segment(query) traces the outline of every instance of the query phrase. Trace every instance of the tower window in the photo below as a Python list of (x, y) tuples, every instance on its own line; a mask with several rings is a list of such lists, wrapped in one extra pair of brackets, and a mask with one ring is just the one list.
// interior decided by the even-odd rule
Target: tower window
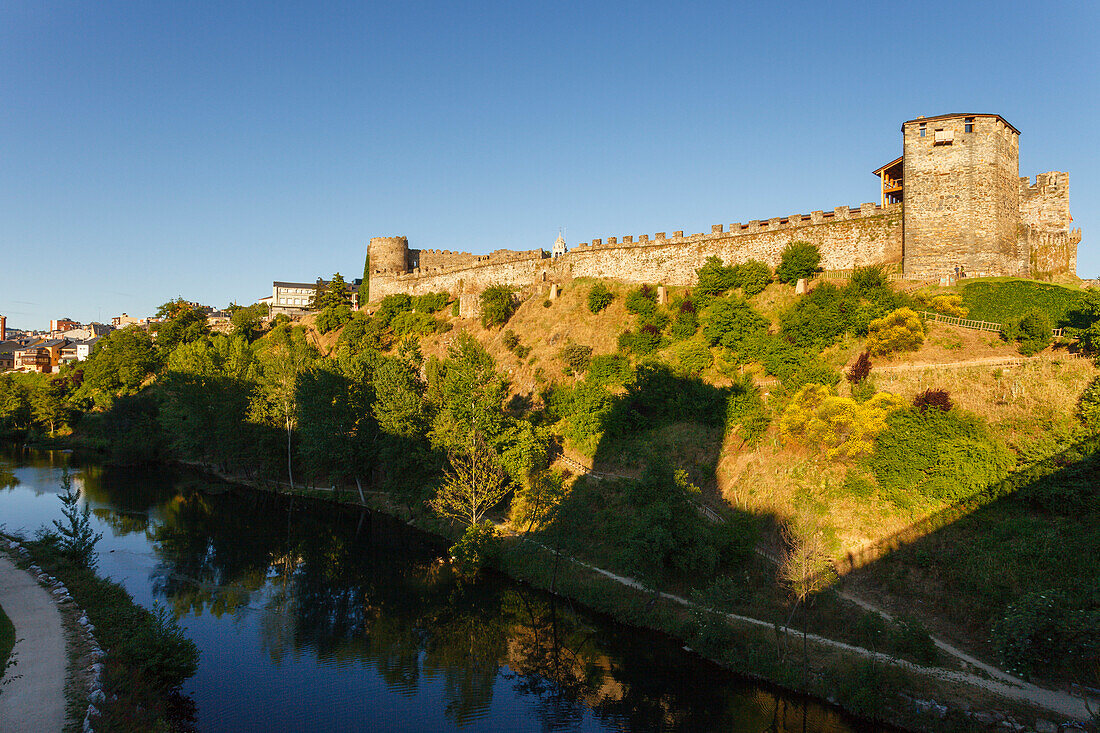
[(964, 121), (964, 131), (967, 133), (972, 133), (973, 129), (974, 117), (967, 117)]
[(926, 125), (927, 124), (923, 123), (920, 125), (919, 132), (919, 136), (921, 137), (925, 137), (926, 135)]

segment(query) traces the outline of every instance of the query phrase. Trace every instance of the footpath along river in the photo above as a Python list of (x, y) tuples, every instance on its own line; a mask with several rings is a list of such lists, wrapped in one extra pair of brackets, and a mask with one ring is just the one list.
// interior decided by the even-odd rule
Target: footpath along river
[(489, 573), (471, 582), (456, 576), (441, 560), (445, 548), (436, 540), (386, 516), (340, 507), (318, 506), (224, 485), (184, 470), (120, 468), (75, 462), (69, 454), (0, 448), (0, 528), (29, 536), (59, 516), (62, 468), (68, 466), (103, 538), (98, 547), (100, 572), (123, 584), (141, 606), (161, 604), (174, 611), (201, 654), (199, 669), (182, 690), (195, 701), (198, 731), (756, 731), (823, 731), (841, 733), (876, 730), (829, 707), (744, 680), (682, 649), (673, 639), (620, 624), (561, 599)]

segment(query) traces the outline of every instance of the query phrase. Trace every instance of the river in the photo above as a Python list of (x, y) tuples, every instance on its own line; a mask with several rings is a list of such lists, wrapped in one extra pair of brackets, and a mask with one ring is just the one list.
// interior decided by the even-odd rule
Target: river
[(738, 677), (683, 649), (674, 639), (622, 625), (556, 597), (488, 572), (469, 582), (451, 571), (438, 541), (388, 517), (344, 507), (314, 505), (221, 484), (198, 474), (172, 468), (119, 468), (79, 462), (64, 453), (9, 448), (0, 449), (0, 529), (29, 536), (60, 516), (60, 476), (67, 465), (103, 539), (98, 543), (99, 572), (119, 582), (145, 608), (160, 603), (173, 611), (201, 654), (198, 672), (182, 690), (195, 701), (199, 731), (754, 731), (827, 731), (836, 733), (874, 730), (830, 708)]

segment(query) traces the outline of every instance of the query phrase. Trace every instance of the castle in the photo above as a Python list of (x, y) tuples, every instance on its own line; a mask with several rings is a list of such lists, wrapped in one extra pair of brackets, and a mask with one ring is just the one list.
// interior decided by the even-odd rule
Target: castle
[(710, 255), (732, 264), (754, 259), (776, 266), (785, 247), (793, 241), (807, 241), (819, 246), (825, 270), (845, 270), (873, 264), (897, 266), (906, 279), (931, 280), (963, 273), (969, 276), (1007, 275), (1040, 278), (1075, 274), (1080, 229), (1070, 229), (1068, 172), (1039, 173), (1035, 183), (1019, 175), (1019, 131), (999, 115), (965, 113), (916, 118), (902, 124), (902, 156), (873, 171), (880, 183), (880, 202), (728, 225), (713, 225), (710, 232), (685, 236), (682, 231), (594, 239), (567, 250), (560, 236), (551, 254), (540, 249), (525, 251), (497, 250), (487, 255), (409, 248), (407, 237), (377, 237), (369, 240), (369, 291), (372, 302), (390, 294), (447, 291), (459, 296), (464, 304), (491, 285), (529, 286), (535, 283), (561, 283), (577, 277), (612, 278), (633, 283), (693, 284), (697, 270)]

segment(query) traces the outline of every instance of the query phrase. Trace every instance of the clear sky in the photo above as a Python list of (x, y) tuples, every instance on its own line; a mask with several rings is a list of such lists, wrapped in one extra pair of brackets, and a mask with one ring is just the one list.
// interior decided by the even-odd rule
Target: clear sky
[(874, 168), (900, 154), (901, 121), (950, 112), (998, 112), (1021, 131), (1021, 175), (1069, 170), (1072, 213), (1083, 232), (1078, 273), (1100, 275), (1100, 4), (1089, 2), (748, 3), (628, 2), (185, 2), (6, 0), (0, 4), (0, 311), (16, 327), (45, 327), (49, 318), (107, 319), (122, 312), (143, 316), (176, 295), (218, 306), (269, 296), (272, 280), (306, 280), (335, 272), (360, 277), (369, 236), (405, 234), (413, 247), (472, 251), (549, 248), (562, 226), (569, 242), (660, 231), (709, 231), (710, 226), (879, 200)]

